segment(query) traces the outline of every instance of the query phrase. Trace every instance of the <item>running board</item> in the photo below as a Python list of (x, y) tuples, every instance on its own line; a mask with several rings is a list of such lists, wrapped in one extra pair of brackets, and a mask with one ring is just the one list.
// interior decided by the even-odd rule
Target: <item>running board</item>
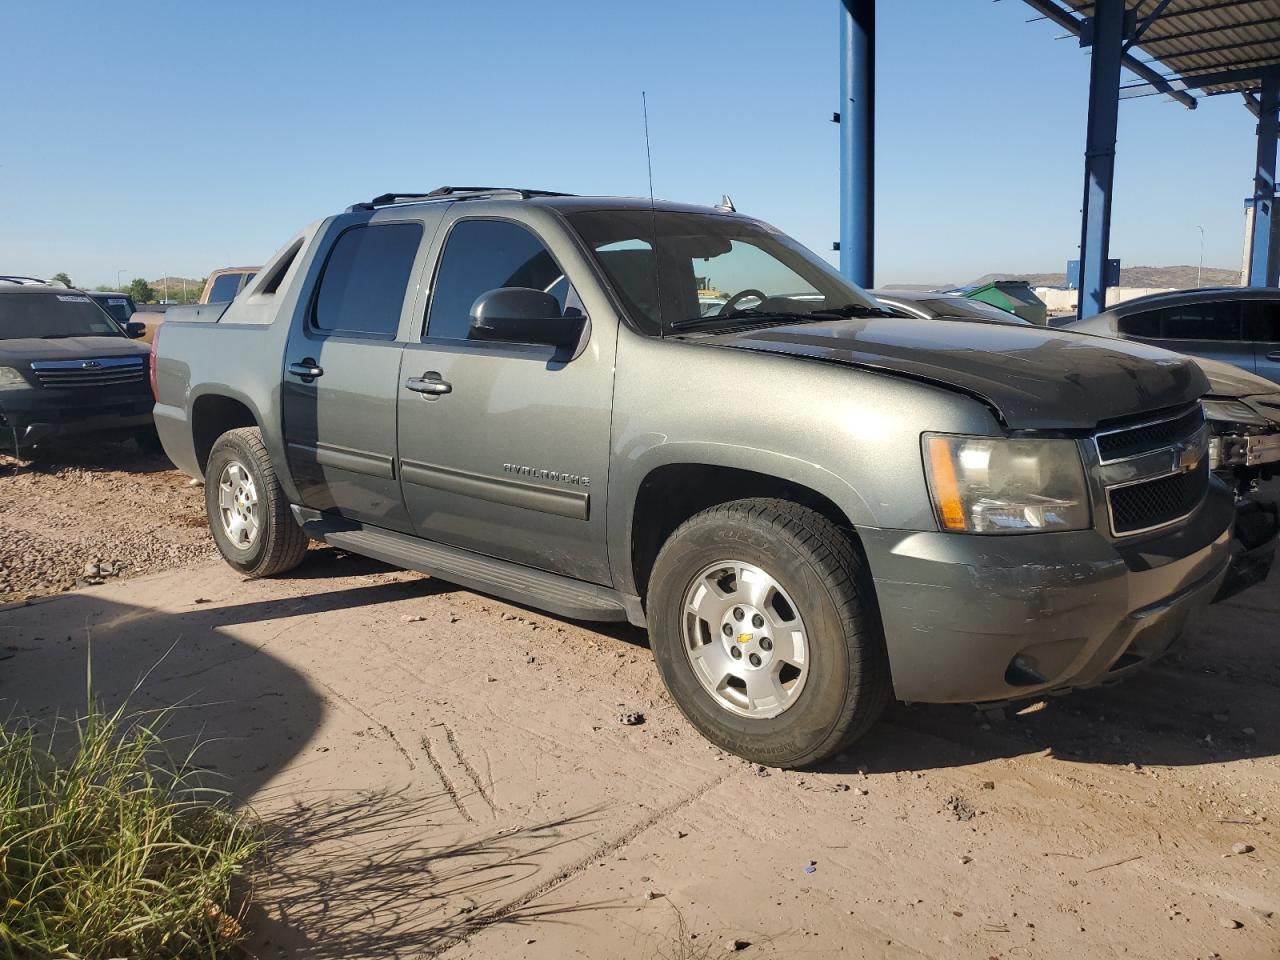
[(303, 527), (308, 535), (340, 548), (406, 569), (410, 569), (488, 595), (538, 608), (560, 616), (587, 621), (626, 621), (628, 617), (622, 595), (614, 590), (473, 553), (459, 548), (376, 528), (348, 526), (329, 517), (306, 517)]

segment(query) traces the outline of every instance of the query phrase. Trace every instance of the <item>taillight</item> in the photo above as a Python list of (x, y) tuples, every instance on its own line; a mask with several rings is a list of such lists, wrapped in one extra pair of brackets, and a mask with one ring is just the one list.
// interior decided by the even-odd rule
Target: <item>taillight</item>
[(158, 402), (157, 367), (157, 350), (160, 333), (160, 324), (154, 328), (150, 345), (149, 362), (148, 361), (150, 386), (154, 401)]

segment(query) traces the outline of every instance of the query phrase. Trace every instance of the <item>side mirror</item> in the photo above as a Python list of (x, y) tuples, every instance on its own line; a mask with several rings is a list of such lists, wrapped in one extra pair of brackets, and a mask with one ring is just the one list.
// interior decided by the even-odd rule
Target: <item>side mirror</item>
[(127, 321), (124, 325), (124, 329), (127, 336), (132, 339), (139, 339), (144, 337), (146, 333), (146, 327), (144, 323), (139, 321)]
[(564, 316), (556, 297), (541, 290), (519, 287), (491, 289), (478, 297), (472, 306), (469, 338), (475, 340), (541, 344), (562, 348), (574, 347), (581, 337), (586, 316)]

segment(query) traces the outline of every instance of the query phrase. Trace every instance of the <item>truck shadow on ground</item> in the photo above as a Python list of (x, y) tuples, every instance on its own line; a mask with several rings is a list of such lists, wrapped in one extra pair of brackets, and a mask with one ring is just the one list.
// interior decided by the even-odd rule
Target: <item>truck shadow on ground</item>
[(599, 811), (588, 811), (576, 816), (439, 842), (457, 808), (447, 793), (419, 796), (403, 791), (374, 791), (296, 801), (265, 818), (267, 832), (274, 842), (264, 870), (264, 889), (245, 919), (251, 954), (260, 957), (306, 957), (315, 960), (344, 960), (351, 957), (415, 957), (435, 953), (492, 926), (568, 923), (571, 915), (620, 907), (621, 901), (562, 904), (518, 892), (547, 868), (544, 861), (559, 848), (591, 836)]
[[(307, 678), (264, 648), (270, 640), (305, 624), (315, 615), (424, 595), (422, 583), (391, 582), (358, 586), (324, 593), (223, 606), (199, 605), (178, 614), (103, 599), (89, 592), (67, 594), (0, 611), (0, 715), (23, 714), (42, 720), (80, 716), (84, 713), (91, 655), (93, 698), (109, 711), (126, 702), (130, 710), (143, 711), (177, 706), (164, 729), (177, 746), (202, 741), (197, 760), (224, 778), (223, 787), (239, 798), (252, 796), (310, 742), (326, 715), (324, 698)], [(251, 646), (219, 628), (268, 621), (279, 625), (266, 641)]]

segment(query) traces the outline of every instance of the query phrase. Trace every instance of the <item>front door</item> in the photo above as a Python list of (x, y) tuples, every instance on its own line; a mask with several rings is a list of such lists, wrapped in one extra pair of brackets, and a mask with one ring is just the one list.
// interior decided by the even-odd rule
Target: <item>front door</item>
[(399, 530), (410, 530), (396, 473), (396, 402), (399, 389), (402, 343), (397, 336), (413, 270), (423, 236), (421, 222), (362, 223), (345, 227), (332, 245), (311, 303), (300, 307), (305, 316), (293, 325), (286, 351), (282, 397), (287, 456), (303, 505), (358, 521)]
[(531, 287), (555, 294), (563, 311), (584, 309), (573, 286), (572, 250), (564, 249), (558, 259), (528, 225), (506, 220), (454, 216), (440, 253), (423, 335), (405, 347), (399, 398), (399, 453), (405, 502), (414, 528), (426, 538), (596, 583), (610, 582), (604, 532), (616, 328), (589, 327), (577, 352), (530, 344), (482, 342), (468, 339), (471, 306), (482, 293), (500, 287)]

